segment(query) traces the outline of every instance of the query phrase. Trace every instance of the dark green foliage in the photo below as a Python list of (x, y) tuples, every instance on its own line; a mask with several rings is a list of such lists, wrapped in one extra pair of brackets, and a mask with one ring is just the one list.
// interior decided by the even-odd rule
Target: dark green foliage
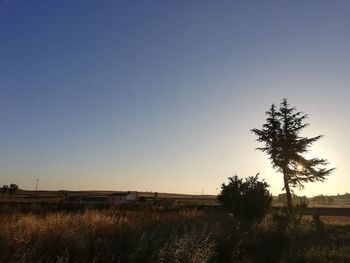
[(257, 137), (258, 142), (264, 143), (264, 147), (256, 148), (268, 154), (273, 167), (279, 172), (283, 173), (284, 179), (284, 188), (286, 191), (288, 208), (292, 208), (292, 199), (290, 187), (296, 187), (303, 188), (305, 183), (319, 181), (323, 181), (334, 169), (326, 169), (325, 166), (329, 163), (324, 159), (313, 158), (309, 159), (303, 156), (314, 142), (318, 141), (323, 136), (318, 136), (309, 138), (300, 136), (302, 130), (310, 124), (304, 122), (308, 116), (301, 112), (296, 111), (296, 108), (290, 106), (285, 98), (281, 103), (278, 111), (274, 103), (266, 113), (267, 117), (262, 129), (253, 129), (251, 130)]
[(255, 219), (261, 219), (265, 214), (271, 203), (272, 199), (271, 195), (267, 189), (269, 187), (267, 183), (263, 181), (259, 181), (258, 174), (254, 177), (252, 176), (245, 179), (244, 181), (236, 176), (230, 177), (228, 185), (222, 183), (221, 191), (218, 197), (219, 202), (226, 208), (238, 216), (248, 220)]

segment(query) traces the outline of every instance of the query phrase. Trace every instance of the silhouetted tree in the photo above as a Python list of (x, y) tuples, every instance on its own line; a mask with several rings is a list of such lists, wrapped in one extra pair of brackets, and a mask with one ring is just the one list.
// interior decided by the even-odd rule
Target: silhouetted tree
[(238, 216), (249, 220), (254, 219), (261, 219), (271, 204), (272, 198), (268, 190), (266, 189), (270, 186), (264, 181), (259, 181), (258, 174), (256, 176), (252, 176), (245, 179), (244, 181), (236, 176), (230, 177), (227, 185), (223, 183), (221, 187), (221, 191), (218, 196), (218, 200), (222, 205), (225, 208), (229, 210)]
[(158, 192), (155, 192), (153, 198), (153, 203), (156, 204), (158, 203), (159, 199), (159, 197)]
[(18, 185), (16, 184), (10, 184), (9, 190), (10, 194), (14, 194), (18, 189)]
[(264, 143), (264, 147), (256, 148), (268, 154), (273, 167), (279, 172), (283, 173), (284, 184), (284, 188), (286, 192), (287, 204), (288, 208), (293, 209), (292, 200), (291, 187), (296, 187), (303, 188), (306, 182), (323, 181), (334, 169), (327, 169), (323, 167), (328, 164), (327, 160), (315, 158), (308, 159), (303, 156), (314, 142), (318, 141), (322, 136), (318, 136), (310, 138), (300, 136), (300, 132), (310, 124), (304, 122), (308, 116), (301, 112), (297, 112), (295, 107), (290, 107), (286, 99), (283, 99), (278, 110), (274, 103), (266, 113), (267, 117), (262, 129), (252, 129), (251, 131), (258, 137), (256, 141)]
[(4, 194), (8, 193), (9, 187), (8, 185), (3, 185), (2, 189), (2, 193)]

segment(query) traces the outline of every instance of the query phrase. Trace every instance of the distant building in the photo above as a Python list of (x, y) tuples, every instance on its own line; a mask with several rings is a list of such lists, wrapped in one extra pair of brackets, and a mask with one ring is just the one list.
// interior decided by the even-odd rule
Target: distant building
[(120, 204), (131, 203), (136, 202), (138, 198), (138, 193), (136, 192), (132, 192), (128, 191), (130, 192), (117, 192), (112, 194), (112, 202), (116, 204)]
[(66, 197), (65, 202), (71, 204), (120, 204), (133, 203), (137, 201), (138, 199), (138, 193), (136, 192), (132, 192), (128, 191), (130, 192), (116, 192), (111, 194), (113, 195), (103, 196), (99, 196), (77, 195), (70, 195)]

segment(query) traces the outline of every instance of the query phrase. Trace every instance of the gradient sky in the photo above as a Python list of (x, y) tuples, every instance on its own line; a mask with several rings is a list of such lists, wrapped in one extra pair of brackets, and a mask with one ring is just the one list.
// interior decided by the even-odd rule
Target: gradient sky
[(25, 189), (33, 189), (39, 176), (39, 189), (97, 189), (171, 192), (199, 194), (203, 188), (205, 193), (216, 194), (221, 184), (234, 174), (244, 177), (259, 173), (271, 186), (270, 190), (275, 194), (282, 193), (282, 176), (273, 171), (266, 155), (255, 150), (258, 145), (249, 130), (261, 127), (266, 109), (273, 103), (285, 98), (293, 105), (310, 115), (310, 125), (303, 134), (309, 136), (324, 134), (324, 138), (312, 148), (313, 157), (327, 158), (336, 170), (325, 183), (308, 184), (300, 194), (311, 195), (350, 192), (349, 132), (350, 94), (350, 1), (295, 0), (291, 1), (206, 1), (202, 0), (154, 1), (73, 1), (69, 0), (49, 1), (1, 0), (0, 8), (0, 184), (14, 183)]

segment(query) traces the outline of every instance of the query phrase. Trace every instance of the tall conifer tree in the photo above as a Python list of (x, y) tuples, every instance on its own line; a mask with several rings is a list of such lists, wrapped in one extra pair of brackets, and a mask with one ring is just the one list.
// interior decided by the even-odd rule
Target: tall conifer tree
[(273, 167), (279, 172), (283, 173), (284, 184), (284, 188), (286, 192), (288, 209), (292, 209), (293, 205), (292, 202), (291, 187), (296, 187), (303, 188), (306, 182), (324, 181), (329, 174), (334, 170), (334, 168), (328, 169), (324, 167), (328, 164), (327, 160), (315, 158), (307, 159), (304, 155), (313, 143), (319, 140), (322, 136), (318, 136), (310, 138), (299, 136), (302, 130), (310, 124), (305, 122), (307, 115), (297, 111), (295, 107), (290, 107), (286, 99), (283, 99), (278, 110), (274, 104), (271, 107), (266, 113), (267, 117), (262, 129), (254, 129), (250, 130), (257, 136), (257, 141), (264, 143), (264, 147), (259, 147), (258, 149), (268, 154)]

